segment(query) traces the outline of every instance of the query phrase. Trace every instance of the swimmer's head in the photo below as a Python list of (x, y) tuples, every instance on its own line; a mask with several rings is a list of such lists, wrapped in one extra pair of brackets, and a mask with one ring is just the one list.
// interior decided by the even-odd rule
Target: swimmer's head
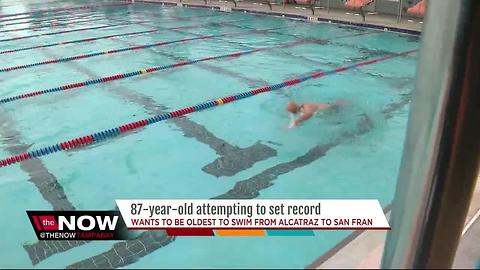
[(286, 109), (287, 111), (295, 114), (299, 111), (300, 107), (299, 105), (294, 102), (289, 102), (287, 105)]

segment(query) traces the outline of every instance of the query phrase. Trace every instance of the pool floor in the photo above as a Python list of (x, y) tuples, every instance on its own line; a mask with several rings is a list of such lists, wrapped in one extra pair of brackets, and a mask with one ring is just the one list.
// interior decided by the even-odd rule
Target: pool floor
[[(5, 215), (0, 224), (8, 233), (1, 240), (0, 267), (54, 268), (151, 268), (248, 267), (291, 268), (305, 267), (349, 235), (350, 231), (316, 231), (314, 236), (289, 237), (171, 237), (163, 231), (141, 231), (135, 240), (90, 242), (78, 241), (38, 241), (24, 210), (110, 210), (115, 208), (115, 199), (328, 199), (332, 198), (378, 199), (383, 206), (389, 205), (393, 197), (404, 138), (411, 94), (413, 89), (419, 42), (416, 36), (327, 23), (313, 23), (281, 17), (152, 3), (111, 1), (0, 1), (0, 79), (3, 87), (0, 96), (0, 193), (5, 203), (0, 206)], [(289, 102), (342, 102), (341, 109), (320, 113), (299, 127), (288, 129), (289, 116), (284, 107)]]

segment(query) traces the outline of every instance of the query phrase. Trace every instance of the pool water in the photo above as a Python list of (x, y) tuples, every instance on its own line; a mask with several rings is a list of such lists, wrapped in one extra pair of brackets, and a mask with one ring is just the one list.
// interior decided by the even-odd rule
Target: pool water
[[(405, 133), (410, 93), (413, 89), (417, 55), (413, 53), (327, 76), (191, 114), (180, 119), (160, 122), (95, 145), (50, 155), (0, 169), (1, 222), (0, 267), (104, 267), (109, 265), (128, 268), (215, 267), (305, 267), (345, 238), (350, 231), (317, 231), (313, 237), (177, 237), (151, 249), (148, 239), (128, 242), (133, 245), (145, 245), (145, 250), (114, 262), (106, 260), (104, 255), (115, 251), (112, 241), (59, 246), (55, 243), (38, 243), (24, 210), (76, 209), (109, 210), (115, 207), (114, 199), (183, 198), (187, 199), (232, 198), (280, 199), (336, 198), (379, 199), (383, 207), (392, 202)], [(334, 69), (352, 64), (418, 48), (418, 38), (394, 33), (322, 23), (317, 24), (270, 16), (143, 3), (125, 6), (105, 6), (92, 9), (0, 17), (0, 51), (163, 28), (155, 32), (72, 43), (0, 54), (0, 69), (54, 59), (118, 49), (139, 45), (212, 35), (217, 37), (189, 41), (1, 72), (1, 99), (96, 78), (189, 60), (266, 48), (258, 52), (172, 68), (149, 74), (47, 94), (0, 104), (0, 159), (159, 114), (298, 77), (313, 71)], [(287, 129), (289, 117), (285, 110), (287, 102), (330, 102), (340, 100), (346, 105), (336, 111), (321, 113), (297, 128)], [(22, 13), (41, 9), (98, 4), (98, 1), (10, 1), (0, 1), (0, 14)], [(255, 32), (251, 29), (273, 29), (266, 32)], [(180, 26), (191, 26), (179, 30), (171, 29)], [(50, 34), (75, 29), (83, 30)]]

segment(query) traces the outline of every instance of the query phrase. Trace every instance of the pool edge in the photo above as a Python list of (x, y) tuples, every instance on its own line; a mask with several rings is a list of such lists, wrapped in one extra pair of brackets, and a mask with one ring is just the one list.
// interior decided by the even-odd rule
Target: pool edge
[[(280, 17), (304, 21), (313, 23), (317, 22), (326, 23), (338, 24), (350, 26), (377, 30), (381, 31), (412, 35), (417, 36), (421, 35), (421, 30), (415, 30), (406, 28), (390, 26), (383, 24), (366, 23), (343, 20), (327, 18), (316, 15), (314, 16), (310, 16), (274, 11), (266, 11), (256, 10), (244, 7), (231, 7), (231, 11), (241, 12), (253, 14), (257, 14)], [(178, 6), (198, 8), (204, 8), (216, 10), (220, 10), (224, 6), (219, 6), (204, 4), (166, 1), (162, 0), (135, 0), (135, 2), (142, 3), (146, 3), (161, 4), (169, 6)]]

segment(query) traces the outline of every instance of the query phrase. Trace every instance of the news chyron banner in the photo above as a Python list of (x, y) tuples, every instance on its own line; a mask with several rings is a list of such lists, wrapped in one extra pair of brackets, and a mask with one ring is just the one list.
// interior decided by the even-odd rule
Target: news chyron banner
[(119, 211), (27, 211), (31, 223), (39, 240), (125, 240), (134, 238), (138, 231), (151, 230), (165, 230), (168, 235), (173, 236), (313, 236), (317, 230), (389, 230), (390, 227), (378, 200), (116, 200)]
[(390, 228), (383, 211), (378, 200), (116, 200), (117, 204), (128, 229), (133, 230), (152, 230), (165, 229), (169, 235), (182, 236), (235, 236), (250, 235), (258, 236), (281, 235), (313, 235), (315, 230), (386, 230)]

